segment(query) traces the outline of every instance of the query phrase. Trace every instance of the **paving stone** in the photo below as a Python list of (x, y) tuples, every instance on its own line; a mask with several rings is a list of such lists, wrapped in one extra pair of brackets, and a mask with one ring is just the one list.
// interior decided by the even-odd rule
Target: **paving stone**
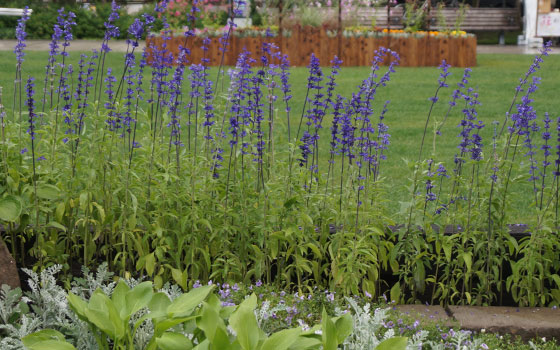
[(457, 306), (449, 306), (447, 313), (442, 306), (408, 305), (399, 305), (394, 308), (400, 312), (424, 322), (431, 321), (451, 327), (459, 327), (463, 329), (479, 332), (483, 331), (495, 333), (517, 335), (526, 340), (537, 337), (555, 338), (560, 341), (560, 308), (533, 308), (499, 307)]
[(483, 329), (488, 332), (518, 335), (527, 340), (535, 336), (560, 339), (560, 309), (544, 308), (526, 308), (504, 307), (488, 307), (466, 306), (450, 306), (449, 308), (453, 316), (461, 326), (461, 328), (476, 331), (480, 331)]
[(453, 325), (453, 318), (449, 317), (445, 310), (442, 306), (437, 305), (431, 306), (417, 304), (415, 305), (396, 305), (396, 310), (413, 318), (417, 318), (421, 321), (430, 321), (435, 322), (446, 325), (451, 326)]
[(0, 237), (0, 285), (7, 284), (13, 288), (21, 287), (17, 268), (14, 260), (3, 240)]

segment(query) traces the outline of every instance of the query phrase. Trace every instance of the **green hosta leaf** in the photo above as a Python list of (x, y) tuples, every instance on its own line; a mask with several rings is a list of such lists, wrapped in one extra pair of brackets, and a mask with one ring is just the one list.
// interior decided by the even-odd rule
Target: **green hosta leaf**
[(203, 331), (206, 337), (212, 345), (213, 348), (220, 349), (226, 349), (230, 347), (230, 345), (225, 324), (219, 313), (221, 308), (220, 301), (215, 295), (211, 295), (208, 299), (208, 302), (203, 302), (201, 317), (197, 319), (196, 324), (199, 329)]
[(378, 350), (406, 350), (408, 339), (407, 337), (394, 337), (385, 340), (378, 345), (375, 349)]
[(153, 317), (162, 317), (167, 315), (167, 309), (171, 303), (171, 301), (164, 292), (159, 292), (154, 294), (148, 305), (148, 307), (153, 314)]
[(231, 327), (233, 328), (237, 335), (237, 340), (241, 346), (242, 349), (247, 350), (255, 350), (260, 338), (260, 333), (262, 332), (258, 326), (255, 315), (253, 311), (256, 307), (257, 301), (257, 296), (253, 293), (250, 297), (244, 300), (230, 317), (229, 322)]
[(208, 295), (214, 287), (212, 284), (208, 286), (203, 286), (192, 290), (185, 294), (183, 294), (177, 298), (169, 305), (167, 309), (167, 313), (169, 317), (182, 317), (189, 316), (193, 311), (201, 302), (205, 300)]
[(290, 329), (286, 329), (275, 333), (265, 340), (260, 350), (285, 350), (289, 348), (298, 338), (298, 337), (301, 332), (301, 328), (294, 328)]
[(12, 196), (12, 194), (0, 199), (0, 220), (9, 222), (13, 222), (17, 221), (21, 214), (22, 210), (22, 206), (21, 202), (18, 197)]
[(190, 317), (178, 318), (168, 319), (164, 319), (161, 321), (156, 323), (155, 325), (155, 329), (154, 333), (157, 337), (158, 336), (162, 334), (169, 329), (179, 324), (190, 321), (199, 317), (200, 316), (188, 316)]
[(111, 299), (115, 307), (119, 313), (121, 318), (124, 319), (126, 318), (126, 303), (125, 298), (126, 294), (131, 290), (126, 283), (122, 280), (120, 280), (114, 290), (111, 296)]
[(39, 184), (37, 190), (37, 196), (40, 198), (49, 200), (53, 200), (58, 198), (60, 194), (60, 190), (56, 186), (49, 184)]
[(153, 292), (152, 282), (147, 281), (137, 285), (126, 294), (125, 298), (127, 314), (127, 318), (139, 311), (141, 309), (147, 306), (152, 298)]
[(299, 336), (296, 340), (289, 348), (289, 350), (299, 350), (314, 349), (318, 349), (321, 345), (320, 335), (312, 335), (310, 336)]
[(22, 341), (25, 346), (26, 347), (31, 350), (50, 350), (54, 349), (61, 350), (75, 350), (75, 347), (71, 344), (65, 341), (64, 335), (55, 330), (50, 329), (46, 329), (28, 335), (22, 338)]
[(114, 340), (123, 339), (125, 332), (125, 326), (124, 322), (112, 301), (101, 291), (97, 290), (92, 296), (85, 312), (89, 322), (93, 323), (98, 328)]
[(336, 350), (338, 346), (337, 339), (337, 331), (334, 323), (328, 315), (325, 309), (323, 307), (322, 318), (322, 342), (324, 350)]
[(186, 337), (182, 334), (170, 332), (166, 332), (160, 337), (156, 339), (156, 343), (160, 350), (189, 350), (193, 348), (192, 342)]
[(337, 340), (338, 344), (342, 344), (347, 337), (352, 333), (353, 327), (353, 321), (352, 317), (350, 313), (347, 313), (342, 316), (334, 319), (337, 336)]
[(30, 350), (54, 350), (52, 349), (61, 350), (76, 350), (76, 348), (71, 344), (65, 341), (51, 340), (43, 340), (45, 341), (38, 342), (31, 345), (24, 345)]
[(88, 323), (88, 319), (86, 314), (86, 310), (88, 306), (86, 302), (84, 300), (70, 292), (67, 296), (68, 304), (69, 302), (69, 307), (77, 314), (80, 319)]

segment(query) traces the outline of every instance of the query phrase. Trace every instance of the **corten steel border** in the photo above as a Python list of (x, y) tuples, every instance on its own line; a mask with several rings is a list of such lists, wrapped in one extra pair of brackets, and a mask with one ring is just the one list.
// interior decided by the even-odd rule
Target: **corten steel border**
[[(321, 65), (329, 66), (333, 56), (338, 55), (343, 61), (343, 66), (369, 66), (374, 56), (374, 51), (381, 47), (385, 47), (395, 51), (400, 55), (400, 66), (411, 67), (439, 66), (444, 58), (452, 67), (471, 67), (476, 66), (476, 36), (463, 36), (426, 35), (421, 37), (411, 35), (407, 36), (349, 37), (335, 37), (328, 35), (326, 31), (320, 28), (300, 28), (292, 30), (290, 37), (240, 37), (232, 35), (226, 52), (223, 58), (223, 66), (234, 66), (240, 53), (246, 48), (259, 65), (263, 41), (273, 43), (278, 46), (283, 54), (288, 54), (291, 66), (308, 66), (312, 52), (320, 59)], [(219, 66), (222, 59), (220, 37), (212, 37), (206, 56), (209, 60), (209, 66)], [(201, 36), (187, 39), (187, 47), (192, 51), (188, 60), (192, 63), (200, 63), (203, 56)], [(185, 45), (185, 38), (177, 35), (166, 42), (167, 48), (176, 56), (180, 45)], [(149, 37), (146, 43), (149, 48), (152, 42), (159, 47), (163, 42), (162, 37)]]

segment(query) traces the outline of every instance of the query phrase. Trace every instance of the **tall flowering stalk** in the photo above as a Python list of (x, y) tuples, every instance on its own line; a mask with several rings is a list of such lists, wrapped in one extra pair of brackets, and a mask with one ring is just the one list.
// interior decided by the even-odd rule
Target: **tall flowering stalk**
[[(227, 23), (227, 29), (224, 33), (219, 39), (220, 46), (219, 49), (221, 53), (220, 63), (217, 72), (216, 83), (215, 81), (216, 93), (219, 85), (219, 80), (223, 70), (222, 69), (225, 57), (231, 36), (237, 26), (232, 19), (239, 15), (242, 15), (241, 7), (247, 3), (243, 0), (231, 0), (233, 5), (230, 9), (229, 17)], [(193, 0), (193, 9), (198, 1), (199, 0)]]
[(104, 23), (105, 29), (104, 37), (101, 45), (100, 54), (98, 57), (98, 68), (95, 80), (94, 95), (94, 100), (97, 100), (97, 96), (101, 96), (101, 92), (103, 84), (99, 80), (102, 75), (105, 70), (105, 62), (107, 53), (111, 51), (111, 50), (108, 44), (111, 39), (116, 38), (120, 35), (120, 31), (119, 27), (114, 24), (120, 18), (119, 14), (120, 6), (113, 0), (111, 4), (111, 12), (108, 18)]
[[(68, 94), (69, 84), (67, 77), (73, 72), (65, 72), (66, 64), (65, 60), (69, 53), (66, 50), (73, 38), (72, 31), (72, 26), (77, 25), (74, 21), (75, 17), (76, 17), (74, 13), (70, 11), (66, 14), (64, 14), (64, 8), (59, 9), (59, 18), (61, 22), (61, 37), (64, 40), (62, 44), (63, 48), (62, 52), (60, 54), (62, 57), (62, 61), (60, 64), (61, 69), (60, 69), (57, 92), (57, 101), (55, 111), (55, 126), (53, 138), (51, 157), (51, 166), (54, 170), (54, 166), (56, 159), (56, 152), (57, 142), (56, 142), (58, 131), (58, 117), (61, 110), (60, 105), (60, 98), (63, 97), (64, 103), (62, 110), (63, 117), (67, 119), (71, 111), (71, 94)], [(52, 102), (52, 96), (51, 98), (51, 104)]]
[(229, 192), (230, 180), (237, 157), (234, 157), (239, 147), (241, 148), (241, 155), (242, 163), (241, 167), (242, 171), (241, 176), (243, 182), (244, 178), (244, 167), (243, 161), (245, 152), (244, 147), (244, 139), (246, 135), (246, 126), (248, 126), (251, 116), (251, 111), (248, 104), (248, 100), (251, 93), (250, 88), (251, 65), (254, 61), (250, 56), (249, 52), (245, 50), (239, 55), (234, 72), (231, 79), (233, 92), (231, 100), (230, 114), (228, 131), (231, 136), (229, 143), (230, 148), (228, 170), (226, 180), (226, 193), (225, 204), (227, 207)]
[[(449, 69), (451, 66), (447, 63), (445, 59), (444, 59), (439, 67), (442, 71), (438, 80), (438, 86), (434, 95), (428, 99), (433, 103), (431, 103), (424, 129), (419, 153), (418, 162), (421, 161), (424, 142), (428, 127), (430, 118), (434, 105), (438, 102), (439, 98), (438, 95), (439, 91), (443, 88), (448, 87), (448, 84), (446, 82), (447, 78), (450, 74)], [(455, 96), (452, 102), (455, 103)], [(452, 106), (450, 104), (450, 109)]]
[(16, 66), (14, 82), (13, 109), (11, 114), (15, 117), (15, 110), (19, 100), (19, 137), (20, 143), (22, 138), (22, 126), (23, 122), (22, 111), (22, 63), (23, 63), (25, 54), (24, 49), (26, 45), (25, 41), (27, 36), (26, 30), (26, 23), (29, 19), (29, 9), (26, 5), (22, 17), (18, 20), (16, 28), (16, 36), (17, 42), (14, 51), (16, 58)]
[(544, 124), (544, 130), (541, 135), (541, 136), (545, 144), (540, 147), (543, 152), (544, 159), (542, 162), (542, 169), (540, 173), (541, 179), (540, 196), (539, 207), (542, 211), (544, 193), (545, 191), (545, 181), (547, 176), (547, 169), (551, 164), (549, 157), (551, 156), (549, 141), (551, 137), (550, 130), (550, 126), (551, 120), (548, 113), (545, 113)]
[[(358, 229), (359, 213), (362, 202), (362, 192), (367, 190), (364, 182), (371, 173), (377, 173), (376, 169), (378, 160), (372, 157), (372, 147), (376, 148), (380, 146), (372, 141), (375, 131), (372, 125), (371, 117), (373, 113), (372, 105), (379, 87), (384, 87), (390, 80), (391, 73), (395, 73), (395, 67), (399, 65), (400, 59), (399, 55), (394, 51), (382, 47), (376, 51), (372, 64), (372, 70), (369, 77), (362, 82), (360, 91), (353, 99), (351, 103), (356, 113), (356, 127), (360, 132), (356, 139), (356, 153), (359, 157), (357, 158), (356, 165), (358, 169), (357, 180), (356, 221), (355, 222), (356, 230)], [(386, 56), (391, 56), (391, 61), (387, 70), (376, 82), (375, 79), (381, 64)], [(377, 132), (384, 134), (380, 137), (388, 142), (389, 135), (384, 124)], [(381, 120), (383, 120), (385, 111), (381, 112)], [(362, 173), (365, 164), (367, 171)]]
[(519, 83), (516, 87), (514, 96), (510, 106), (506, 114), (499, 136), (502, 135), (510, 118), (513, 122), (513, 118), (511, 115), (512, 110), (515, 105), (518, 96), (520, 92), (524, 91), (524, 86), (529, 82), (529, 78), (540, 69), (540, 65), (543, 61), (543, 57), (548, 56), (551, 50), (552, 45), (552, 41), (547, 41), (540, 50), (540, 53), (534, 57), (534, 59), (524, 77), (519, 79)]
[[(313, 139), (314, 141), (314, 147), (313, 158), (311, 168), (315, 174), (319, 172), (319, 137), (319, 131), (322, 127), (323, 120), (329, 109), (333, 107), (333, 94), (336, 84), (335, 80), (340, 71), (340, 66), (342, 62), (336, 55), (331, 62), (332, 65), (331, 72), (327, 78), (325, 96), (322, 102), (314, 98), (313, 104), (318, 107), (313, 109), (314, 113), (316, 113), (315, 117), (319, 121), (315, 123)], [(310, 182), (310, 188), (313, 182)], [(313, 177), (312, 176), (310, 181), (312, 181)]]
[[(530, 151), (526, 154), (530, 156), (531, 167), (530, 171), (531, 175), (530, 179), (533, 183), (534, 189), (536, 188), (536, 181), (537, 177), (533, 175), (535, 166), (533, 156), (531, 136), (532, 127), (537, 116), (532, 103), (535, 101), (530, 97), (538, 88), (540, 81), (539, 77), (533, 77), (532, 82), (521, 99), (521, 103), (516, 105), (516, 113), (511, 113), (510, 117), (512, 125), (508, 126), (508, 132), (505, 149), (504, 162), (510, 160), (510, 165), (505, 178), (505, 185), (503, 195), (503, 203), (501, 216), (502, 222), (505, 217), (505, 199), (508, 189), (513, 166), (518, 149), (519, 141), (522, 140), (524, 144)], [(546, 43), (540, 54), (536, 57), (529, 71), (535, 72), (539, 67), (538, 63), (542, 62), (542, 55), (548, 55), (549, 47)], [(509, 159), (509, 151), (514, 138), (513, 153)], [(534, 193), (535, 199), (535, 204), (538, 205), (536, 192)], [(516, 90), (522, 91), (520, 84)]]
[(27, 133), (29, 134), (31, 145), (32, 166), (33, 172), (33, 182), (36, 211), (36, 227), (39, 227), (39, 210), (37, 192), (36, 162), (35, 156), (36, 154), (35, 146), (36, 128), (36, 122), (37, 117), (35, 111), (34, 92), (34, 78), (29, 77), (25, 87), (27, 99), (26, 103), (28, 112), (28, 128)]
[(95, 61), (98, 57), (96, 50), (93, 50), (93, 54), (88, 61), (86, 67), (83, 61), (87, 58), (87, 55), (82, 55), (82, 58), (80, 62), (80, 68), (77, 85), (74, 94), (75, 99), (77, 103), (77, 116), (75, 122), (74, 129), (76, 136), (73, 148), (73, 152), (72, 156), (73, 162), (72, 171), (73, 177), (75, 174), (76, 163), (78, 148), (80, 143), (80, 139), (84, 125), (84, 119), (86, 115), (86, 109), (89, 105), (87, 101), (90, 93), (90, 88), (95, 87), (92, 83), (93, 79), (93, 73), (95, 70)]
[(181, 141), (181, 127), (179, 109), (181, 105), (181, 97), (182, 91), (181, 91), (184, 74), (186, 56), (186, 51), (180, 50), (179, 55), (176, 61), (177, 65), (175, 69), (173, 77), (169, 83), (170, 93), (169, 110), (170, 120), (167, 126), (171, 129), (168, 150), (168, 161), (170, 161), (170, 157), (172, 145), (175, 146), (175, 154), (177, 170), (177, 174), (179, 174), (180, 168), (179, 148), (183, 145)]
[[(429, 100), (431, 102), (422, 136), (418, 158), (417, 163), (415, 166), (413, 183), (412, 192), (413, 204), (416, 198), (418, 189), (418, 185), (419, 167), (422, 160), (422, 156), (423, 148), (428, 127), (432, 112), (435, 105), (439, 99), (438, 95), (440, 90), (449, 86), (446, 82), (447, 78), (451, 73), (449, 71), (450, 66), (447, 62), (443, 59), (439, 67), (441, 72), (438, 79), (438, 85), (434, 94), (434, 96), (430, 97)], [(412, 204), (409, 209), (408, 215), (407, 232), (409, 232), (411, 228), (412, 224), (412, 220), (414, 205)], [(453, 105), (454, 105), (456, 97), (454, 94), (453, 101)]]
[[(312, 53), (310, 60), (308, 82), (306, 95), (296, 137), (298, 140), (304, 118), (306, 127), (300, 140), (301, 144), (299, 147), (301, 151), (301, 158), (298, 159), (300, 167), (308, 167), (309, 159), (309, 155), (312, 155), (314, 148), (316, 135), (312, 134), (312, 128), (315, 130), (319, 129), (321, 125), (324, 104), (322, 102), (323, 95), (321, 92), (322, 88), (321, 83), (323, 79), (323, 74), (319, 64), (319, 59)], [(305, 110), (306, 104), (309, 102), (312, 106), (307, 110)], [(311, 100), (308, 95), (314, 91), (315, 93)]]
[[(63, 9), (59, 9), (56, 22), (53, 27), (53, 33), (51, 37), (51, 41), (49, 44), (49, 56), (45, 70), (42, 104), (42, 112), (44, 114), (47, 103), (47, 91), (49, 98), (49, 110), (51, 110), (53, 106), (54, 81), (56, 65), (55, 65), (57, 57), (60, 53), (60, 49), (59, 44), (62, 38), (65, 19), (65, 15)], [(50, 88), (47, 88), (48, 84)]]

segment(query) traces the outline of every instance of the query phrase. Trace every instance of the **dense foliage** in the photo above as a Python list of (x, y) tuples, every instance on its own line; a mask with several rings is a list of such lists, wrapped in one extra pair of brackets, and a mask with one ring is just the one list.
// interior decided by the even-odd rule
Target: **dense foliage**
[[(398, 213), (388, 211), (392, 191), (384, 185), (384, 162), (390, 142), (390, 101), (376, 101), (378, 91), (388, 88), (399, 61), (398, 53), (382, 48), (377, 51), (370, 73), (354, 91), (337, 91), (340, 61), (335, 57), (327, 74), (312, 55), (303, 107), (292, 103), (289, 60), (271, 44), (263, 45), (258, 63), (243, 51), (235, 67), (212, 78), (206, 60), (190, 64), (188, 46), (174, 56), (164, 45), (169, 32), (164, 31), (163, 44), (138, 52), (138, 41), (153, 28), (156, 18), (167, 10), (165, 1), (135, 20), (126, 30), (117, 28), (118, 8), (113, 3), (101, 48), (81, 57), (77, 67), (66, 63), (76, 19), (72, 12), (60, 10), (53, 32), (50, 54), (43, 77), (23, 77), (27, 16), (18, 21), (13, 111), (2, 111), (2, 171), (0, 175), (0, 219), (5, 227), (3, 235), (18, 263), (38, 269), (61, 263), (67, 272), (80, 265), (93, 266), (105, 261), (122, 276), (150, 276), (158, 289), (171, 279), (187, 290), (197, 281), (249, 282), (261, 279), (266, 283), (307, 292), (321, 286), (345, 295), (356, 294), (379, 296), (388, 291), (392, 300), (476, 304), (500, 303), (508, 294), (518, 305), (556, 305), (560, 302), (559, 237), (553, 233), (558, 226), (559, 146), (555, 141), (559, 122), (553, 114), (537, 115), (531, 96), (539, 86), (538, 70), (550, 48), (547, 43), (520, 81), (505, 120), (496, 122), (493, 140), (482, 140), (481, 131), (487, 124), (477, 113), (479, 96), (466, 69), (454, 90), (446, 114), (440, 118), (431, 114), (442, 90), (450, 87), (449, 66), (443, 61), (416, 159), (409, 162), (410, 196)], [(515, 183), (526, 183), (532, 192), (527, 207), (535, 213), (527, 228), (532, 233), (518, 240), (509, 233), (507, 212), (512, 200), (510, 189)], [(461, 117), (457, 154), (451, 159), (437, 159), (438, 135), (451, 129), (444, 123), (456, 107)], [(111, 40), (126, 31), (130, 45), (120, 69), (104, 65)], [(233, 25), (223, 35), (220, 50), (226, 50)], [(194, 23), (198, 11), (193, 6), (187, 18)]]
[(557, 341), (537, 338), (525, 343), (515, 338), (482, 332), (478, 334), (392, 310), (387, 304), (382, 303), (374, 307), (370, 302), (359, 297), (340, 299), (331, 292), (317, 290), (308, 295), (292, 294), (276, 290), (259, 282), (254, 285), (198, 284), (186, 294), (177, 285), (165, 284), (161, 290), (153, 290), (150, 282), (120, 279), (117, 284), (103, 263), (95, 274), (84, 268), (83, 276), (72, 281), (68, 291), (57, 285), (56, 275), (62, 267), (54, 266), (44, 270), (39, 274), (26, 270), (29, 276), (29, 291), (24, 292), (4, 286), (0, 290), (0, 345), (3, 350), (68, 349), (91, 350), (106, 349), (202, 349), (212, 347), (222, 349), (336, 349), (353, 350), (374, 349), (378, 350), (459, 349), (464, 350), (505, 349), (557, 349)]

